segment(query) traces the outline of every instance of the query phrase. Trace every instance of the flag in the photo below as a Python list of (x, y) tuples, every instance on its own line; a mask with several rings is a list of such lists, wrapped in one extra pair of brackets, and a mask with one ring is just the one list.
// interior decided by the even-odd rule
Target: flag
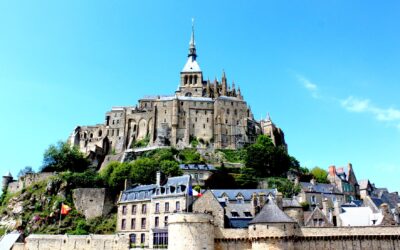
[(192, 192), (193, 196), (200, 197), (202, 196), (201, 192), (197, 192), (196, 190), (192, 190)]
[(61, 208), (61, 215), (67, 215), (71, 209), (69, 206), (62, 203)]

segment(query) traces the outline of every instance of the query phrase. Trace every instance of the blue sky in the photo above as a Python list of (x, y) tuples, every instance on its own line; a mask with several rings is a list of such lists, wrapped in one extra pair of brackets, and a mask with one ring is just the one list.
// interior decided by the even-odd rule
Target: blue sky
[(21, 167), (32, 166), (37, 169), (42, 164), (42, 155), (48, 145), (67, 138), (75, 126), (103, 123), (105, 112), (113, 106), (135, 105), (140, 97), (151, 94), (172, 94), (179, 82), (179, 73), (186, 60), (191, 27), (191, 17), (195, 17), (198, 60), (205, 77), (220, 78), (223, 68), (230, 83), (233, 79), (239, 86), (257, 118), (265, 117), (268, 111), (274, 122), (284, 130), (290, 153), (297, 158), (303, 166), (312, 167), (344, 166), (351, 161), (359, 179), (368, 178), (378, 186), (387, 187), (392, 191), (400, 190), (397, 172), (400, 166), (400, 105), (398, 95), (400, 91), (400, 34), (398, 30), (400, 22), (400, 1), (258, 1), (89, 1), (0, 1), (0, 102), (2, 141), (0, 145), (0, 173), (11, 170), (15, 177)]

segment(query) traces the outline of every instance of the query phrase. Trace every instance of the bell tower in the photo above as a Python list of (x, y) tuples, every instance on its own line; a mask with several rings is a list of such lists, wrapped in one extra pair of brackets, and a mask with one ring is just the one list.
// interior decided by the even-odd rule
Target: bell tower
[(197, 61), (197, 57), (195, 39), (194, 26), (194, 22), (192, 18), (192, 31), (191, 38), (189, 44), (189, 52), (187, 61), (183, 69), (180, 74), (180, 84), (179, 89), (176, 93), (182, 96), (203, 96), (203, 77), (202, 72), (199, 65)]

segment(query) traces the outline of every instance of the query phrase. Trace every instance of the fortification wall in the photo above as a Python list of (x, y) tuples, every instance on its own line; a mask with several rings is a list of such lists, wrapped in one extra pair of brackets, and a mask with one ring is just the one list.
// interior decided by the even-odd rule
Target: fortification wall
[(30, 235), (26, 240), (25, 249), (28, 250), (125, 250), (129, 249), (129, 241), (128, 237), (121, 235), (87, 235), (81, 236), (59, 235)]
[(84, 214), (86, 219), (96, 218), (100, 216), (107, 215), (111, 211), (113, 207), (113, 203), (107, 194), (107, 190), (104, 188), (81, 188), (73, 190), (73, 198), (74, 204), (76, 208), (80, 213)]
[(252, 246), (251, 242), (248, 237), (248, 229), (232, 229), (220, 228), (216, 227), (215, 230), (215, 250), (251, 250)]
[(29, 173), (23, 176), (19, 177), (19, 179), (10, 183), (9, 184), (7, 190), (10, 193), (15, 193), (22, 190), (22, 189), (30, 186), (35, 183), (46, 180), (50, 177), (54, 176), (56, 174), (48, 172), (43, 172), (45, 173)]
[(211, 223), (212, 219), (212, 215), (203, 214), (179, 213), (179, 214), (170, 215), (169, 220), (168, 230), (169, 234), (169, 242), (168, 249), (171, 250), (187, 249), (196, 250), (214, 250), (214, 227)]

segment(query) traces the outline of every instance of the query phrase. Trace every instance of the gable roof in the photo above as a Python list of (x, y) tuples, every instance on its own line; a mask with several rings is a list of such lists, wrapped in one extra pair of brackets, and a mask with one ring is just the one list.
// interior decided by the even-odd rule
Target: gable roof
[(304, 192), (312, 192), (328, 194), (335, 193), (342, 193), (334, 186), (336, 185), (321, 183), (316, 183), (315, 185), (309, 182), (300, 182), (301, 187)]
[(248, 223), (250, 224), (273, 223), (296, 223), (294, 220), (281, 210), (279, 208), (275, 203), (273, 200), (268, 199), (266, 203), (262, 209), (259, 214), (257, 214), (255, 218)]
[(225, 193), (229, 200), (236, 200), (239, 193), (243, 196), (244, 200), (247, 201), (251, 200), (252, 195), (255, 193), (259, 194), (260, 193), (264, 193), (267, 197), (270, 192), (274, 198), (278, 190), (274, 189), (213, 189), (209, 191), (211, 191), (217, 199), (218, 199), (222, 198)]

